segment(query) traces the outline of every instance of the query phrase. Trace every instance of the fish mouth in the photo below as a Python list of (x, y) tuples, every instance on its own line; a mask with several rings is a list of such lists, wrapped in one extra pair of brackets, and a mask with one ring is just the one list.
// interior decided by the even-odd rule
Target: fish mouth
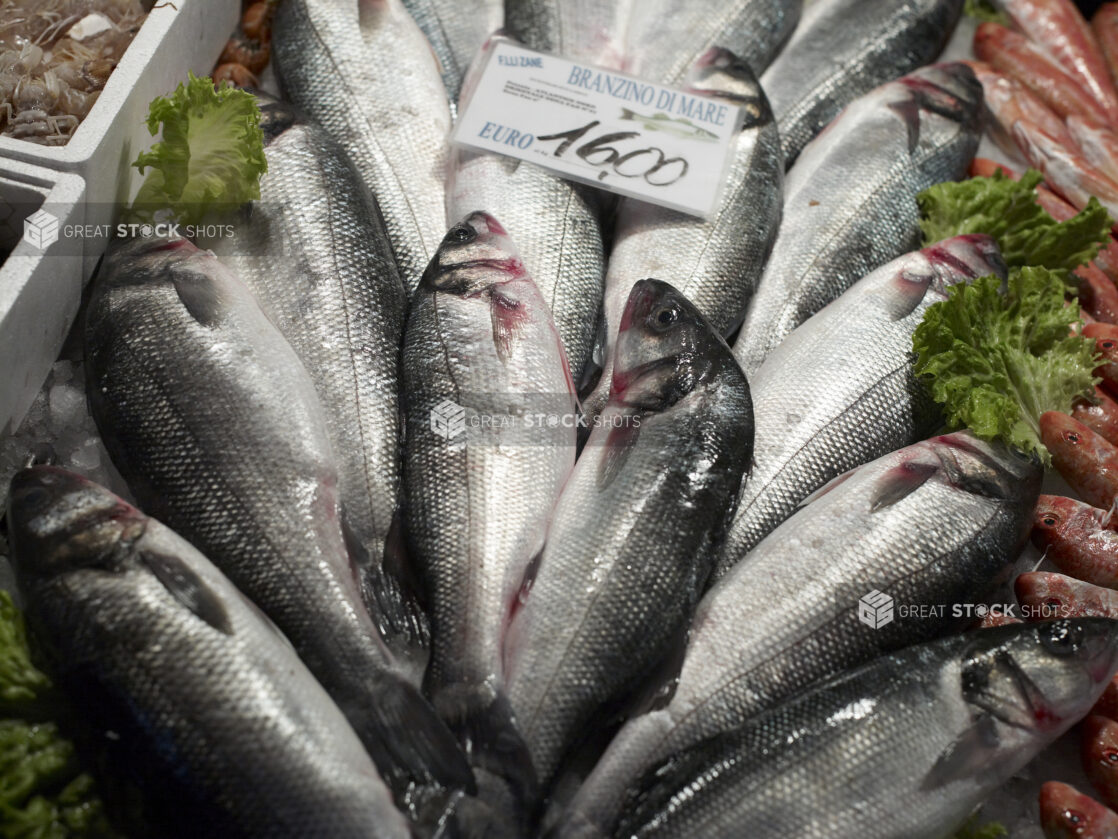
[(631, 291), (618, 327), (619, 334), (628, 331), (650, 311), (658, 294), (654, 284), (655, 280), (643, 279), (635, 283)]

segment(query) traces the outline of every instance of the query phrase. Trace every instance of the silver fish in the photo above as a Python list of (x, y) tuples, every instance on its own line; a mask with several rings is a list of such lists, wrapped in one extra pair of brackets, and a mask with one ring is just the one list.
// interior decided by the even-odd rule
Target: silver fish
[(800, 16), (803, 0), (654, 0), (644, 0), (635, 4), (626, 19), (625, 40), (626, 60), (623, 69), (640, 78), (668, 85), (680, 85), (695, 61), (715, 46), (736, 54), (758, 75), (766, 68), (791, 34)]
[(743, 107), (747, 116), (735, 143), (719, 208), (708, 221), (640, 201), (621, 200), (607, 271), (602, 333), (606, 338), (605, 367), (594, 392), (584, 401), (588, 415), (600, 412), (608, 397), (611, 373), (608, 361), (626, 300), (635, 283), (645, 277), (674, 276), (677, 287), (721, 334), (727, 334), (739, 323), (771, 251), (780, 224), (783, 176), (778, 134), (763, 91), (748, 66), (726, 50), (712, 49), (694, 64), (688, 87), (697, 94), (722, 98)]
[(786, 166), (791, 166), (805, 145), (836, 117), (846, 105), (876, 87), (932, 61), (943, 50), (961, 15), (964, 0), (818, 0), (809, 4), (791, 40), (764, 73), (761, 80), (779, 126)]
[(474, 58), (492, 32), (503, 26), (504, 4), (502, 0), (481, 0), (475, 3), (466, 4), (452, 0), (401, 0), (427, 38), (438, 60), (445, 87), (452, 103), (456, 103), (466, 72)]
[(211, 255), (184, 239), (155, 237), (124, 242), (107, 257), (89, 304), (84, 334), (91, 411), (113, 460), (140, 503), (200, 549), (280, 627), (314, 675), (342, 709), (402, 805), (421, 807), (452, 788), (472, 789), (472, 776), (453, 736), (395, 663), (363, 606), (341, 524), (336, 463), (314, 385), (292, 349), (258, 307), (247, 288)]
[(958, 830), (982, 801), (1087, 713), (1118, 667), (1118, 621), (1090, 618), (996, 627), (947, 638), (890, 655), (813, 688), (749, 722), (731, 734), (709, 740), (672, 757), (631, 791), (625, 815), (612, 834), (617, 837), (687, 837), (779, 839), (942, 839)]
[(934, 184), (963, 177), (973, 157), (982, 131), (982, 89), (970, 68), (958, 62), (924, 68), (880, 87), (852, 103), (803, 152), (786, 177), (783, 222), (773, 251), (733, 349), (747, 376), (756, 371), (766, 355), (796, 327), (871, 270), (919, 245), (917, 193)]
[(296, 351), (315, 383), (339, 466), (339, 490), (354, 553), (361, 558), (366, 603), (383, 636), (401, 660), (422, 673), (427, 633), (423, 611), (406, 597), (382, 564), (388, 546), (393, 563), (398, 552), (393, 529), (400, 488), (399, 348), (402, 341), (406, 304), (405, 291), (376, 207), (362, 189), (341, 149), (318, 127), (298, 119), (287, 104), (262, 97), (262, 124), (266, 134), (268, 171), (261, 181), (261, 197), (239, 218), (234, 235), (202, 240), (249, 288), (264, 311)]
[(551, 53), (572, 60), (580, 60), (613, 69), (623, 69), (625, 58), (624, 29), (635, 0), (505, 0), (505, 31), (531, 49)]
[(944, 299), (949, 285), (992, 274), (1005, 276), (1006, 269), (994, 240), (984, 236), (961, 236), (899, 258), (872, 272), (796, 329), (766, 359), (751, 379), (756, 431), (753, 468), (746, 482), (714, 576), (721, 577), (778, 525), (793, 514), (803, 499), (838, 475), (932, 434), (944, 422), (940, 410), (912, 370), (912, 335), (930, 305)]
[[(696, 612), (675, 691), (664, 705), (632, 719), (619, 732), (572, 802), (570, 823), (608, 827), (617, 817), (623, 794), (641, 775), (671, 754), (742, 725), (748, 718), (811, 683), (895, 649), (936, 637), (951, 625), (951, 604), (970, 602), (1016, 558), (1027, 537), (1043, 471), (1036, 462), (961, 432), (912, 445), (859, 468), (833, 482), (771, 534), (707, 593)], [(936, 607), (925, 616), (901, 617), (876, 629), (858, 621), (861, 598), (880, 592), (899, 603)]]
[[(472, 760), (520, 787), (521, 800), (534, 800), (531, 759), (514, 726), (503, 688), (502, 646), (504, 635), (529, 565), (542, 548), (549, 517), (574, 463), (576, 402), (561, 343), (546, 304), (498, 221), (483, 213), (474, 213), (451, 229), (413, 299), (403, 356), (404, 388), (408, 428), (406, 487), (409, 534), (429, 592), (434, 645), (424, 687), (439, 714), (458, 735)], [(481, 427), (479, 433), (439, 434), (432, 430), (432, 420), (450, 401), (472, 428), (474, 416), (512, 420), (516, 424)]]
[(709, 572), (713, 550), (733, 506), (752, 448), (752, 423), (748, 387), (721, 337), (677, 290), (655, 279), (635, 284), (619, 329), (610, 402), (598, 419), (557, 505), (533, 582), (507, 633), (506, 652), (508, 695), (545, 789), (572, 743), (600, 719), (604, 707), (639, 687), (685, 628)]
[(349, 723), (282, 636), (209, 561), (181, 537), (101, 487), (56, 467), (35, 467), (15, 475), (8, 507), (8, 522), (19, 585), (38, 639), (52, 650), (57, 680), (77, 701), (88, 724), (116, 735), (104, 741), (124, 775), (143, 784), (149, 835), (169, 836), (406, 838), (411, 833)]
[(413, 292), (445, 231), (444, 184), (451, 117), (447, 94), (430, 46), (400, 0), (291, 0), (277, 7), (273, 43), (276, 70), (286, 98), (321, 125), (349, 154), (357, 173), (378, 202), (406, 290)]

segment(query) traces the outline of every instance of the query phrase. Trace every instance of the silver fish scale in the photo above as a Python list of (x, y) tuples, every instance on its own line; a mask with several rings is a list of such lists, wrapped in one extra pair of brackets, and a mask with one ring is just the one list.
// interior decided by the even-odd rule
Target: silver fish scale
[(276, 67), (286, 98), (323, 127), (343, 147), (379, 205), (405, 287), (412, 293), (446, 230), (444, 188), (450, 118), (448, 98), (430, 45), (399, 0), (292, 0), (277, 7), (273, 45)]
[(758, 75), (767, 67), (795, 28), (803, 5), (801, 0), (678, 0), (643, 0), (635, 5), (626, 22), (626, 71), (641, 78), (669, 85), (680, 84), (695, 60), (714, 47), (723, 48), (741, 57)]
[(957, 64), (920, 69), (901, 80), (883, 86), (854, 102), (807, 148), (787, 175), (782, 226), (733, 352), (749, 376), (788, 333), (871, 270), (919, 245), (917, 194), (928, 186), (964, 176), (977, 148), (981, 125), (981, 89), (968, 66)]
[[(701, 836), (713, 839), (736, 839), (745, 824), (754, 839), (939, 839), (954, 832), (990, 794), (1071, 726), (1090, 706), (1108, 680), (1097, 676), (1115, 670), (1114, 625), (1098, 618), (1066, 622), (1068, 634), (1081, 638), (1079, 649), (1059, 652), (1054, 641), (1064, 629), (1052, 624), (1007, 626), (954, 636), (885, 657), (810, 690), (753, 719), (731, 734), (701, 744), (664, 762), (655, 777), (647, 776), (626, 800), (630, 808), (612, 835), (644, 839)], [(1031, 716), (1039, 703), (1058, 717), (1055, 725), (1038, 725)], [(977, 698), (969, 686), (978, 678), (990, 681), (988, 694)]]
[(458, 779), (468, 771), (452, 737), (419, 694), (399, 672), (362, 604), (340, 525), (336, 465), (314, 385), (292, 349), (257, 306), (247, 288), (213, 257), (184, 241), (149, 239), (127, 243), (107, 259), (91, 300), (85, 326), (86, 364), (92, 413), (113, 460), (141, 504), (198, 547), (281, 628), (315, 676), (340, 705), (390, 784), (398, 791), (433, 777)]
[(509, 34), (532, 49), (558, 55), (568, 59), (581, 60), (616, 69), (624, 69), (624, 26), (635, 0), (505, 0), (505, 28)]
[(970, 603), (1016, 556), (1027, 534), (1040, 482), (1040, 467), (962, 433), (909, 446), (861, 467), (777, 528), (707, 594), (697, 609), (676, 690), (666, 706), (630, 720), (616, 736), (573, 802), (571, 824), (610, 824), (617, 814), (622, 791), (665, 756), (741, 725), (745, 720), (804, 686), (890, 650), (934, 637), (949, 628), (952, 615), (902, 618), (875, 630), (856, 619), (860, 598), (873, 590), (883, 591), (900, 604)]
[[(648, 676), (688, 618), (694, 598), (706, 579), (709, 558), (744, 470), (749, 451), (748, 392), (738, 370), (728, 370), (659, 415), (643, 416), (637, 439), (621, 451), (606, 441), (610, 431), (604, 424), (594, 431), (558, 503), (531, 593), (510, 627), (506, 649), (509, 697), (540, 778), (545, 787), (573, 742), (594, 722), (603, 704), (621, 698)], [(602, 416), (605, 421), (622, 415), (611, 403)]]
[(804, 147), (853, 100), (875, 88), (933, 60), (941, 52), (961, 15), (963, 0), (819, 0), (809, 5), (792, 39), (763, 74), (762, 83), (772, 105), (779, 127), (786, 167), (791, 165)]
[(621, 199), (606, 276), (602, 334), (608, 336), (604, 368), (594, 393), (585, 399), (585, 408), (591, 415), (601, 410), (608, 398), (612, 369), (612, 347), (629, 292), (638, 280), (649, 277), (672, 277), (675, 285), (723, 335), (729, 333), (740, 321), (773, 247), (781, 219), (783, 174), (777, 129), (763, 92), (751, 70), (738, 59), (723, 52), (725, 58), (734, 61), (724, 75), (696, 88), (704, 93), (722, 97), (746, 107), (748, 115), (732, 151), (719, 206), (711, 219), (705, 220), (643, 202)]
[(480, 0), (474, 3), (464, 3), (459, 0), (401, 0), (423, 32), (434, 51), (440, 65), (442, 77), (451, 102), (456, 102), (466, 72), (478, 51), (492, 32), (502, 26), (504, 9), (502, 0)]
[(214, 251), (249, 287), (259, 304), (299, 356), (315, 383), (339, 466), (339, 488), (348, 523), (376, 566), (380, 565), (399, 497), (401, 428), (398, 401), (398, 355), (403, 333), (406, 295), (382, 223), (339, 148), (320, 128), (298, 123), (284, 131), (265, 147), (269, 170), (261, 182), (261, 197), (237, 226), (235, 236), (218, 238), (199, 244)]
[[(161, 788), (153, 791), (156, 799), (172, 798), (182, 822), (160, 826), (159, 835), (232, 835), (304, 838), (408, 837), (409, 832), (388, 791), (341, 712), (282, 637), (204, 557), (173, 532), (147, 519), (142, 536), (115, 555), (115, 573), (78, 570), (43, 580), (21, 574), (21, 587), (38, 628), (62, 652), (60, 682), (87, 701), (91, 716), (104, 709), (94, 698), (104, 691), (126, 706), (112, 709), (136, 728), (121, 731), (132, 771)], [(148, 567), (147, 554), (154, 554), (160, 566), (183, 567), (199, 581), (194, 602), (207, 604), (203, 616), (216, 612), (228, 622), (229, 634), (200, 618), (167, 590)], [(68, 662), (85, 662), (97, 683), (86, 681), (91, 674), (68, 672)], [(20, 558), (30, 569), (49, 557)]]
[(510, 158), (456, 150), (451, 157), (452, 172), (447, 194), (448, 221), (454, 222), (477, 210), (485, 211), (497, 218), (515, 243), (528, 274), (533, 278), (549, 306), (576, 382), (592, 356), (602, 298), (605, 264), (600, 217), (603, 210), (602, 194), (597, 190), (566, 181), (537, 166)]

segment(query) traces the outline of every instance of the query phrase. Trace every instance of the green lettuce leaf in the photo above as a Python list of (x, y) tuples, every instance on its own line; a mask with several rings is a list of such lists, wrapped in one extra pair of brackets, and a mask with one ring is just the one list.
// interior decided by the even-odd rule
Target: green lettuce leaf
[(1000, 172), (991, 177), (976, 177), (965, 181), (940, 183), (918, 195), (924, 244), (928, 245), (956, 235), (982, 233), (992, 236), (998, 243), (1007, 264), (1011, 267), (1039, 266), (1061, 272), (1063, 279), (1074, 287), (1071, 274), (1076, 268), (1094, 258), (1107, 241), (1112, 223), (1106, 210), (1093, 197), (1083, 211), (1065, 222), (1057, 222), (1037, 203), (1035, 189), (1042, 179), (1040, 172), (1029, 170), (1016, 181)]
[(989, 822), (979, 826), (977, 815), (971, 819), (955, 833), (953, 839), (998, 839), (1009, 836), (1008, 830), (1001, 824), (997, 822)]
[(195, 224), (259, 198), (259, 178), (267, 169), (262, 131), (259, 126), (260, 112), (255, 97), (245, 91), (226, 86), (216, 90), (211, 79), (190, 74), (189, 82), (180, 85), (170, 97), (158, 97), (151, 103), (147, 126), (153, 136), (162, 128), (162, 140), (138, 157), (134, 164), (146, 176), (133, 205), (133, 214), (140, 220), (149, 220), (161, 211), (168, 211), (181, 224)]
[(991, 0), (965, 0), (964, 9), (964, 14), (981, 22), (995, 22), (1007, 26), (1011, 23), (1009, 16), (997, 8)]
[(1094, 384), (1095, 349), (1093, 341), (1070, 331), (1073, 324), (1079, 323), (1078, 306), (1065, 304), (1065, 284), (1061, 272), (1039, 267), (1012, 268), (1004, 294), (998, 277), (992, 275), (968, 284), (950, 286), (948, 300), (930, 306), (913, 336), (917, 374), (927, 378), (934, 399), (942, 405), (951, 427), (967, 427), (983, 439), (999, 439), (1049, 463), (1049, 455), (1039, 437), (1039, 415), (1050, 410), (1069, 412), (1075, 399), (1090, 395)]

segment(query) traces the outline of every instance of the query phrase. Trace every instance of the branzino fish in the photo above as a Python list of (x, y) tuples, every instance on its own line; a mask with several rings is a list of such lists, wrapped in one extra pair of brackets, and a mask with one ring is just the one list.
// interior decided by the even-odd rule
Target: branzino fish
[(261, 195), (237, 221), (235, 234), (201, 241), (248, 286), (258, 303), (294, 349), (312, 377), (323, 409), (339, 469), (339, 490), (354, 553), (361, 567), (364, 598), (383, 636), (400, 659), (422, 673), (427, 636), (424, 614), (383, 566), (387, 546), (392, 566), (399, 565), (395, 520), (400, 484), (399, 352), (406, 309), (405, 291), (376, 207), (357, 180), (343, 152), (323, 130), (297, 117), (288, 104), (262, 97), (261, 104), (268, 170), (261, 183)]
[(467, 69), (491, 33), (503, 25), (504, 5), (502, 0), (483, 0), (477, 3), (466, 4), (452, 0), (401, 0), (425, 35), (437, 57), (445, 87), (452, 103), (456, 103)]
[(809, 5), (791, 40), (764, 73), (761, 80), (779, 126), (786, 166), (791, 166), (805, 145), (836, 117), (845, 106), (877, 86), (897, 78), (933, 60), (944, 48), (961, 15), (963, 0), (820, 0)]
[(379, 204), (406, 290), (412, 293), (446, 231), (444, 185), (451, 115), (447, 96), (432, 49), (400, 0), (292, 0), (277, 7), (273, 45), (276, 69), (285, 97), (323, 127), (348, 153), (358, 174)]
[(280, 627), (308, 667), (343, 710), (403, 807), (407, 795), (472, 787), (472, 776), (453, 736), (392, 659), (363, 605), (340, 521), (337, 468), (314, 385), (292, 349), (259, 308), (247, 288), (214, 257), (184, 239), (155, 237), (122, 243), (106, 259), (89, 304), (84, 333), (91, 410), (111, 457), (142, 506), (197, 546)]
[[(762, 542), (708, 592), (697, 608), (676, 689), (666, 704), (630, 720), (617, 735), (571, 804), (570, 824), (608, 826), (616, 819), (623, 794), (642, 774), (671, 754), (731, 729), (804, 686), (884, 653), (941, 635), (952, 622), (950, 603), (971, 602), (1015, 560), (1027, 536), (1043, 470), (1034, 461), (961, 432), (925, 441), (890, 454), (839, 478)], [(892, 596), (897, 603), (932, 606), (926, 616), (899, 619), (875, 629), (858, 621), (862, 597)]]
[(38, 467), (16, 474), (9, 501), (8, 520), (18, 581), (38, 640), (51, 650), (57, 680), (79, 702), (84, 719), (97, 729), (116, 733), (105, 740), (122, 778), (134, 779), (145, 790), (146, 823), (159, 836), (399, 838), (410, 836), (404, 820), (349, 723), (282, 636), (217, 568), (181, 537), (106, 490), (74, 474), (52, 467)]
[(607, 401), (611, 377), (608, 361), (628, 294), (636, 282), (645, 277), (674, 276), (678, 290), (686, 296), (721, 334), (727, 334), (739, 323), (771, 251), (780, 223), (783, 176), (778, 134), (765, 95), (748, 65), (724, 49), (712, 49), (694, 64), (687, 87), (695, 94), (724, 99), (744, 109), (746, 119), (735, 141), (719, 207), (708, 221), (640, 201), (623, 199), (620, 203), (607, 273), (601, 334), (607, 338), (606, 363), (595, 392), (586, 399), (587, 414), (597, 414)]
[(664, 0), (645, 0), (635, 5), (627, 18), (625, 35), (626, 71), (643, 79), (668, 85), (677, 85), (684, 79), (692, 65), (712, 47), (719, 47), (737, 55), (758, 75), (762, 73), (793, 32), (801, 13), (802, 0)]
[[(406, 489), (409, 535), (427, 586), (432, 615), (434, 647), (424, 686), (438, 712), (457, 734), (474, 761), (518, 785), (522, 800), (533, 799), (531, 759), (513, 724), (503, 689), (502, 641), (529, 565), (543, 547), (548, 519), (574, 463), (576, 402), (562, 347), (547, 306), (500, 224), (485, 213), (475, 213), (451, 228), (412, 301), (403, 356), (408, 442)], [(471, 430), (475, 416), (510, 420), (453, 435), (435, 433), (430, 422), (449, 402), (464, 415)]]
[(963, 177), (977, 149), (982, 125), (982, 89), (969, 66), (956, 63), (926, 67), (878, 88), (849, 105), (803, 152), (786, 177), (782, 226), (733, 351), (749, 376), (788, 333), (874, 268), (919, 246), (917, 193), (934, 184)]
[(753, 468), (746, 482), (714, 576), (721, 576), (748, 553), (757, 543), (794, 512), (803, 499), (838, 475), (932, 434), (943, 422), (942, 413), (912, 369), (912, 335), (930, 305), (946, 299), (948, 286), (992, 274), (1004, 277), (1007, 270), (993, 239), (978, 235), (952, 238), (924, 250), (907, 254), (872, 272), (792, 332), (758, 369), (751, 382), (756, 433)]
[(505, 17), (504, 28), (508, 35), (522, 42), (531, 49), (547, 52), (572, 60), (580, 60), (614, 69), (623, 69), (625, 60), (624, 31), (634, 0), (505, 0)]
[(984, 629), (905, 649), (813, 688), (750, 721), (729, 735), (712, 739), (673, 756), (630, 791), (626, 813), (611, 835), (617, 837), (704, 837), (729, 839), (746, 834), (757, 839), (942, 839), (961, 827), (978, 805), (1083, 716), (1118, 667), (1118, 623), (1099, 617)]
[(655, 279), (635, 284), (620, 326), (610, 402), (598, 418), (555, 511), (531, 589), (510, 625), (506, 646), (506, 675), (510, 700), (545, 789), (570, 746), (593, 724), (600, 724), (603, 708), (639, 686), (685, 629), (709, 572), (714, 549), (731, 510), (752, 449), (752, 422), (748, 386), (721, 337), (676, 289)]

